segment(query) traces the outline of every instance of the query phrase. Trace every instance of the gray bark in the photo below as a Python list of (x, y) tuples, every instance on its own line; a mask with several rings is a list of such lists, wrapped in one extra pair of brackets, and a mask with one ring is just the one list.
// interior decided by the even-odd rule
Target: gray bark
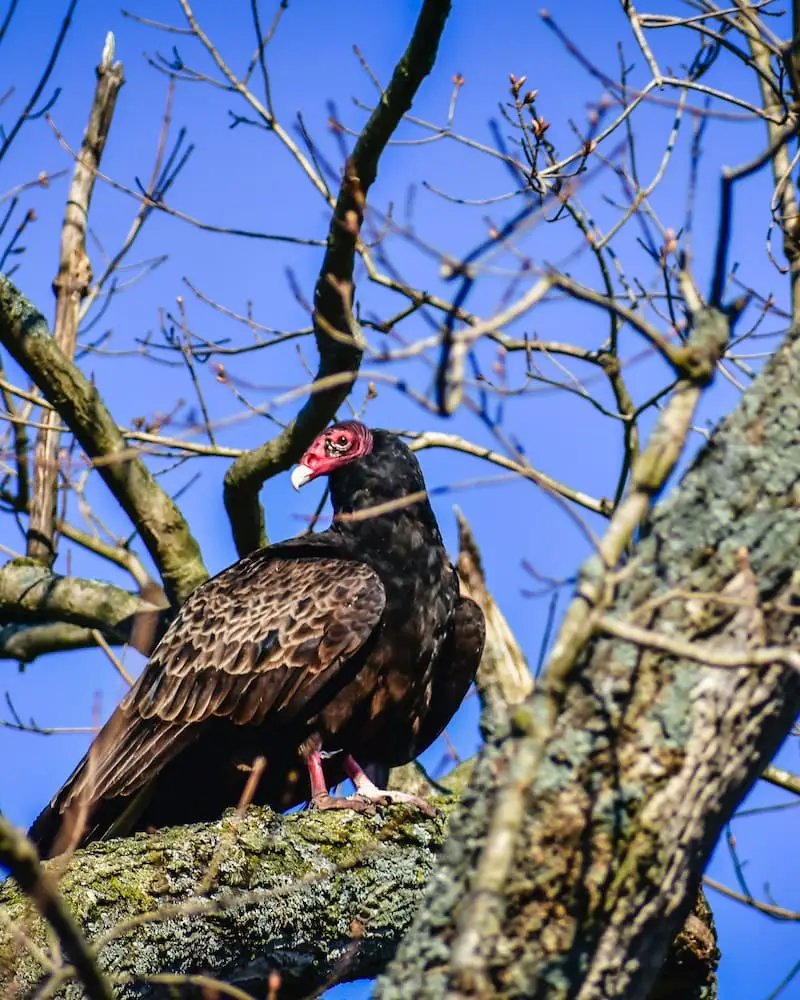
[[(800, 545), (800, 408), (796, 388), (800, 374), (800, 340), (791, 335), (696, 460), (678, 489), (654, 510), (623, 572), (611, 579), (592, 620), (596, 629), (556, 693), (541, 689), (513, 715), (510, 731), (485, 750), (453, 819), (453, 831), (414, 925), (377, 992), (383, 998), (465, 995), (545, 998), (647, 997), (672, 938), (692, 904), (704, 863), (726, 819), (774, 754), (800, 708), (800, 677), (791, 668), (776, 664), (724, 670), (598, 633), (602, 615), (667, 636), (704, 643), (708, 654), (797, 646), (797, 552)], [(476, 870), (492, 855), (507, 863), (508, 876), (487, 889), (476, 884)], [(518, 825), (503, 827), (496, 803), (519, 798)], [(478, 926), (470, 922), (475, 912), (492, 915)], [(584, 579), (599, 571), (595, 560), (586, 566)], [(557, 720), (551, 728), (552, 698), (556, 697)]]

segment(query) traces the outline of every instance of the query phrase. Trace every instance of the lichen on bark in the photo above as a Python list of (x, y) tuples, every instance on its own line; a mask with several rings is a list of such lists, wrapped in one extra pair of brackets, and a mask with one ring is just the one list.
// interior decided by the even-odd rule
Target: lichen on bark
[[(204, 972), (264, 996), (270, 971), (279, 971), (283, 981), (281, 997), (301, 996), (335, 978), (350, 979), (376, 974), (385, 965), (410, 922), (445, 836), (448, 818), (468, 765), (447, 780), (453, 795), (435, 798), (440, 814), (431, 820), (412, 808), (396, 806), (371, 817), (347, 812), (304, 812), (283, 816), (252, 807), (242, 819), (232, 812), (217, 823), (171, 829), (95, 845), (77, 852), (60, 878), (59, 888), (91, 944), (98, 946), (98, 960), (120, 1000), (160, 995), (158, 986), (147, 978), (168, 972), (183, 974)], [(0, 993), (15, 985), (26, 996), (43, 980), (43, 971), (33, 956), (3, 930), (0, 934)], [(46, 931), (31, 905), (10, 880), (0, 887), (0, 905), (16, 928), (24, 928), (35, 944), (47, 950)], [(56, 994), (67, 999), (83, 996), (81, 985), (70, 977)], [(48, 868), (59, 875), (58, 858)]]
[[(639, 997), (651, 988), (670, 943), (694, 900), (703, 865), (723, 823), (777, 749), (800, 708), (800, 679), (785, 666), (723, 670), (598, 635), (590, 640), (569, 677), (557, 723), (543, 747), (537, 742), (546, 731), (546, 694), (537, 690), (507, 737), (485, 753), (453, 821), (455, 834), (429, 887), (414, 926), (378, 989), (380, 998), (441, 997), (453, 988), (462, 995), (549, 998)], [(655, 509), (617, 580), (605, 613), (667, 635), (698, 638), (715, 649), (797, 644), (795, 552), (800, 544), (800, 403), (795, 392), (800, 374), (800, 343), (796, 332), (790, 336), (700, 454), (678, 488)], [(484, 965), (475, 976), (453, 966), (452, 942), (463, 925), (463, 900), (470, 900), (476, 863), (485, 847), (499, 773), (520, 782), (525, 808), (495, 926), (476, 927)], [(717, 597), (735, 581), (742, 557), (749, 563), (756, 603), (719, 612)], [(532, 760), (539, 762), (529, 783), (521, 779)], [(761, 629), (748, 627), (753, 615), (760, 615)]]

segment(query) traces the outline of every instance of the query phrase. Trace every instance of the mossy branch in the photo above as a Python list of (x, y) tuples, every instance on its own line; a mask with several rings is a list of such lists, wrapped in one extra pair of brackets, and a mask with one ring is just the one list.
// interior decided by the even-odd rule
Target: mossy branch
[[(314, 306), (314, 328), (320, 358), (316, 380), (343, 373), (358, 372), (363, 351), (363, 336), (352, 312), (354, 259), (366, 205), (367, 194), (377, 174), (379, 160), (389, 140), (411, 105), (419, 86), (432, 69), (451, 4), (450, 0), (424, 0), (410, 43), (395, 69), (390, 81), (349, 155), (329, 231), (327, 248), (315, 289)], [(224, 501), (240, 557), (265, 542), (264, 515), (257, 494), (265, 481), (290, 467), (320, 431), (328, 424), (354, 384), (349, 379), (333, 388), (311, 394), (294, 421), (273, 440), (245, 454), (234, 462), (225, 476)]]
[(44, 318), (7, 277), (0, 275), (0, 341), (53, 405), (138, 531), (161, 575), (167, 595), (174, 605), (180, 604), (197, 585), (208, 577), (199, 547), (178, 507), (153, 477), (140, 457), (133, 454), (95, 387), (55, 344)]
[[(374, 975), (385, 967), (410, 923), (446, 838), (448, 818), (471, 773), (472, 762), (465, 763), (443, 782), (452, 794), (435, 800), (441, 815), (432, 820), (402, 806), (374, 817), (334, 812), (279, 816), (266, 809), (250, 809), (242, 819), (232, 813), (217, 823), (179, 828), (96, 845), (75, 854), (58, 884), (117, 1000), (161, 996), (165, 984), (184, 990), (201, 973), (210, 992), (215, 978), (258, 997), (265, 995), (277, 972), (282, 1000), (303, 996), (333, 983)], [(48, 961), (44, 923), (31, 914), (30, 903), (11, 881), (0, 888), (0, 991), (15, 983), (22, 997), (42, 986), (53, 996), (77, 1000), (85, 995), (74, 967)], [(687, 985), (687, 968), (712, 978), (716, 955), (713, 925), (707, 910), (693, 916), (676, 940), (659, 981)], [(701, 994), (684, 988), (684, 1000), (701, 1000)], [(61, 872), (62, 864), (57, 860), (46, 867)], [(209, 889), (208, 871), (216, 872)]]
[(0, 570), (0, 623), (40, 623), (59, 622), (116, 633), (122, 637), (128, 635), (135, 615), (157, 615), (161, 609), (122, 589), (108, 583), (81, 578), (58, 576), (32, 560), (18, 559), (6, 563)]
[[(373, 975), (384, 966), (408, 926), (445, 834), (452, 799), (439, 797), (440, 816), (433, 820), (405, 807), (394, 807), (377, 817), (334, 812), (280, 816), (267, 809), (250, 809), (242, 819), (233, 814), (217, 823), (175, 829), (113, 841), (76, 852), (59, 883), (61, 896), (76, 918), (118, 1000), (162, 995), (153, 978), (167, 971), (181, 977), (201, 972), (264, 996), (271, 971), (282, 975), (281, 998), (301, 996), (336, 978), (349, 979)], [(74, 998), (84, 995), (73, 968), (44, 970), (36, 952), (47, 948), (43, 922), (32, 915), (25, 896), (10, 882), (0, 887), (0, 908), (6, 908), (5, 927), (24, 928), (29, 940), (25, 948), (16, 937), (0, 930), (0, 993), (8, 990), (13, 980), (25, 997), (47, 976), (63, 986), (58, 996)], [(455, 772), (449, 785), (457, 794), (464, 777)], [(204, 891), (211, 870), (217, 873), (210, 890)]]

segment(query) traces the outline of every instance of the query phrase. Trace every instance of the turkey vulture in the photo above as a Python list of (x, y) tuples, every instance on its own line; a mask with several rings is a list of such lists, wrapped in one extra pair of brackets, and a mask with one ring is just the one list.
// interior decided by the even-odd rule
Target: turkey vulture
[[(377, 788), (356, 761), (384, 767), (408, 763), (433, 742), (457, 710), (476, 672), (484, 642), (484, 615), (473, 601), (459, 596), (458, 578), (446, 554), (417, 459), (395, 434), (347, 421), (328, 428), (315, 439), (290, 476), (295, 488), (327, 474), (334, 514), (331, 528), (256, 550), (197, 588), (185, 601), (141, 675), (96, 738), (85, 758), (31, 827), (30, 835), (45, 856), (98, 839), (155, 827), (214, 819), (239, 800), (254, 759), (262, 755), (267, 760), (252, 801), (282, 810), (309, 799), (314, 808), (364, 808), (376, 802), (419, 799)], [(335, 798), (328, 791), (346, 776), (354, 781), (357, 793), (349, 799)]]

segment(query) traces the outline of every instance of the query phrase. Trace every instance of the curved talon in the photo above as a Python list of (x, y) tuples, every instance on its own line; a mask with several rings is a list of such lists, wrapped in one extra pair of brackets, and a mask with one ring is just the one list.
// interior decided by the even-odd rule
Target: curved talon
[(437, 810), (432, 804), (417, 796), (405, 792), (378, 788), (370, 779), (353, 757), (349, 755), (344, 758), (344, 770), (355, 786), (357, 794), (347, 797), (333, 797), (327, 789), (322, 766), (324, 752), (316, 751), (309, 754), (307, 759), (312, 793), (308, 808), (321, 811), (347, 809), (362, 814), (374, 815), (376, 808), (396, 804), (405, 804), (413, 806), (429, 817), (437, 816)]
[(378, 788), (370, 779), (353, 757), (349, 755), (344, 759), (344, 771), (353, 782), (357, 790), (358, 795), (369, 802), (386, 805), (397, 803), (403, 803), (412, 805), (419, 809), (426, 815), (432, 817), (436, 815), (436, 808), (425, 800), (415, 795), (403, 792)]

